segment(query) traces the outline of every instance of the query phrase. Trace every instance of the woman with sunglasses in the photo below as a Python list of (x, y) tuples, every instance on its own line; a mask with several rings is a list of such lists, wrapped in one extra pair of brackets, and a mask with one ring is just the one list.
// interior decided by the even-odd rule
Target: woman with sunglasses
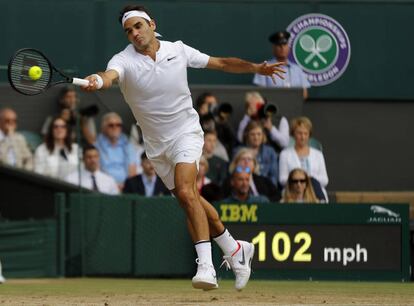
[(281, 203), (318, 203), (319, 201), (316, 196), (314, 191), (312, 185), (310, 178), (304, 170), (298, 168), (291, 171), (288, 178), (288, 182), (287, 186), (284, 191)]
[(72, 140), (70, 128), (65, 120), (59, 117), (54, 118), (49, 126), (47, 134), (46, 134), (44, 143), (39, 146), (35, 151), (34, 168), (35, 171), (41, 174), (57, 178), (62, 180), (70, 173), (76, 170), (79, 161), (78, 158), (78, 145), (72, 142)]

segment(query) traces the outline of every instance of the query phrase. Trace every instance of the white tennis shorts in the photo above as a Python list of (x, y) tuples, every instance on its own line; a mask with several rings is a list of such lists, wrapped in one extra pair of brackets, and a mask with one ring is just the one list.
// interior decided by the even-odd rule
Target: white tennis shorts
[(197, 170), (199, 167), (199, 161), (202, 154), (202, 150), (204, 143), (204, 133), (200, 131), (185, 133), (173, 140), (167, 142), (159, 143), (144, 142), (147, 156), (152, 163), (158, 176), (160, 177), (168, 189), (171, 190), (175, 188), (175, 167), (177, 163), (192, 163), (196, 162)]

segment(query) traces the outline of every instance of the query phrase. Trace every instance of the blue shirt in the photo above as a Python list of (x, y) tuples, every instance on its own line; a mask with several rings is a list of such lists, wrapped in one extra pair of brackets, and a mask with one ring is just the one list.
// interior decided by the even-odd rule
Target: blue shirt
[(154, 192), (156, 179), (157, 178), (155, 174), (152, 178), (148, 178), (145, 174), (142, 174), (142, 179), (145, 190), (145, 196), (149, 197), (154, 196)]
[[(287, 72), (284, 75), (284, 79), (276, 78), (276, 84), (274, 84), (271, 77), (258, 74), (255, 74), (253, 81), (254, 84), (263, 87), (289, 88), (309, 88), (310, 84), (305, 74), (300, 67), (296, 64), (289, 62), (284, 66), (279, 66)], [(271, 64), (276, 62), (276, 58), (269, 60), (268, 63)]]
[(278, 162), (278, 155), (272, 147), (264, 143), (260, 148), (258, 153), (256, 156), (257, 161), (259, 165), (260, 171), (260, 175), (264, 176), (268, 178), (272, 181), (275, 186), (277, 186), (278, 180), (279, 167)]
[(128, 176), (128, 167), (131, 165), (136, 164), (136, 157), (137, 155), (133, 146), (129, 142), (126, 135), (122, 134), (115, 145), (111, 144), (108, 138), (102, 134), (99, 134), (97, 138), (96, 145), (99, 151), (100, 155), (100, 159), (101, 169), (105, 172), (113, 177), (118, 184), (122, 184)]

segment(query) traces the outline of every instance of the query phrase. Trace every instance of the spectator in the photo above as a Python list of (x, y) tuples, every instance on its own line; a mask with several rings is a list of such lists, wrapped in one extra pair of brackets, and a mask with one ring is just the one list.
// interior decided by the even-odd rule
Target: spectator
[(127, 179), (125, 182), (123, 193), (133, 193), (149, 197), (152, 196), (171, 195), (170, 191), (167, 188), (158, 176), (156, 175), (154, 167), (151, 162), (147, 157), (145, 151), (141, 155), (141, 162), (143, 173)]
[[(77, 111), (77, 107), (79, 103), (79, 99), (76, 91), (74, 87), (67, 86), (62, 89), (59, 94), (58, 99), (59, 111), (57, 116), (58, 116), (65, 120), (67, 124), (71, 127), (73, 139), (76, 139), (76, 129)], [(80, 127), (82, 135), (81, 142), (86, 143), (93, 144), (96, 139), (96, 127), (95, 122), (93, 117), (96, 115), (99, 110), (96, 105), (92, 105), (88, 107), (79, 110), (80, 116)], [(45, 121), (42, 128), (41, 133), (44, 137), (46, 135), (52, 120), (54, 116), (48, 116)]]
[(244, 134), (244, 142), (248, 148), (252, 149), (258, 162), (260, 175), (264, 176), (270, 179), (274, 185), (277, 185), (278, 175), (278, 156), (274, 149), (270, 146), (266, 144), (266, 138), (263, 127), (261, 123), (257, 121), (250, 121), (246, 127)]
[(28, 145), (24, 136), (16, 132), (17, 124), (17, 115), (14, 110), (9, 108), (5, 108), (0, 111), (0, 162), (6, 164), (20, 168), (23, 168), (27, 170), (33, 170), (33, 157)]
[(74, 171), (78, 165), (78, 145), (73, 143), (72, 142), (71, 131), (70, 126), (67, 125), (66, 121), (59, 117), (53, 119), (50, 125), (44, 141), (35, 151), (35, 155), (34, 170), (38, 173), (56, 178), (63, 179), (70, 173)]
[(228, 156), (231, 156), (235, 147), (236, 147), (237, 143), (238, 142), (231, 123), (230, 122), (230, 118), (233, 111), (233, 107), (228, 103), (220, 103), (216, 109), (215, 120), (215, 125), (217, 134), (218, 142), (222, 143), (226, 151)]
[(102, 170), (113, 177), (122, 191), (123, 185), (126, 179), (136, 175), (137, 165), (137, 159), (134, 147), (129, 141), (126, 135), (122, 133), (122, 119), (117, 113), (113, 112), (104, 115), (102, 119), (101, 132), (97, 138), (96, 146), (99, 150)]
[(212, 93), (208, 92), (205, 92), (196, 98), (196, 109), (200, 117), (208, 114), (212, 114), (214, 109), (217, 107), (217, 98)]
[(137, 171), (136, 169), (137, 174), (142, 174), (141, 157), (145, 150), (144, 145), (142, 134), (142, 132), (138, 125), (137, 126), (134, 122), (131, 126), (130, 130), (129, 141), (133, 146), (136, 153), (137, 161)]
[[(237, 134), (239, 142), (243, 142), (243, 137), (244, 131), (248, 123), (252, 120), (261, 120), (262, 123), (265, 129), (266, 135), (271, 142), (272, 147), (278, 152), (287, 147), (289, 144), (290, 139), (289, 134), (289, 124), (287, 118), (283, 116), (278, 117), (280, 118), (277, 129), (273, 124), (272, 119), (272, 115), (267, 115), (265, 111), (264, 111), (268, 104), (265, 101), (265, 100), (260, 93), (256, 91), (247, 92), (245, 96), (245, 108), (246, 112), (239, 125)], [(277, 113), (277, 107), (275, 107), (276, 111)]]
[[(248, 167), (248, 168), (252, 169), (252, 173), (249, 184), (252, 195), (256, 196), (263, 195), (267, 197), (270, 201), (274, 202), (278, 202), (280, 199), (280, 193), (277, 187), (273, 184), (271, 180), (266, 177), (259, 175), (259, 167), (253, 151), (247, 148), (241, 148), (234, 157), (234, 158), (229, 167), (229, 172), (233, 173), (236, 167), (240, 166), (244, 168)], [(230, 181), (231, 179), (229, 176), (225, 181), (223, 185), (224, 196), (229, 196), (231, 187)]]
[(310, 178), (304, 170), (297, 168), (290, 171), (288, 179), (288, 183), (283, 193), (283, 197), (280, 203), (318, 203), (319, 201), (314, 192)]
[(284, 186), (286, 185), (288, 178), (290, 172), (295, 169), (298, 168), (305, 170), (309, 176), (317, 180), (323, 189), (323, 192), (327, 201), (327, 194), (325, 189), (328, 183), (328, 177), (324, 157), (322, 152), (309, 146), (309, 139), (312, 134), (312, 124), (309, 118), (305, 117), (299, 117), (293, 119), (291, 122), (291, 135), (294, 137), (295, 143), (294, 147), (290, 147), (282, 151), (280, 155), (279, 168), (279, 182)]
[(254, 84), (259, 86), (266, 87), (299, 88), (303, 88), (303, 96), (306, 100), (308, 96), (307, 88), (310, 88), (310, 84), (305, 74), (299, 66), (289, 61), (288, 57), (290, 50), (288, 43), (291, 34), (285, 31), (280, 31), (270, 35), (269, 40), (273, 46), (272, 45), (273, 58), (267, 61), (269, 64), (274, 63), (278, 61), (287, 63), (285, 64), (287, 65), (281, 66), (286, 72), (284, 76), (284, 79), (280, 80), (278, 78), (277, 82), (273, 82), (271, 77), (255, 74), (253, 81)]
[(217, 145), (217, 135), (215, 131), (205, 131), (204, 136), (203, 156), (207, 159), (208, 163), (208, 171), (205, 176), (209, 177), (215, 184), (221, 185), (226, 177), (227, 169), (228, 165), (226, 161), (217, 156), (214, 155), (215, 149)]
[(200, 194), (203, 187), (211, 183), (213, 181), (208, 177), (206, 175), (209, 170), (209, 164), (206, 158), (202, 155), (200, 158), (199, 165), (199, 167), (196, 180), (197, 188)]
[(234, 170), (231, 176), (231, 193), (230, 197), (226, 198), (224, 202), (240, 203), (244, 203), (248, 204), (260, 202), (267, 202), (269, 201), (266, 197), (261, 195), (255, 197), (251, 192), (249, 183), (252, 170), (248, 167), (237, 166)]
[(68, 175), (65, 180), (70, 183), (77, 185), (80, 185), (85, 188), (98, 192), (108, 194), (115, 195), (119, 194), (119, 190), (117, 185), (114, 179), (110, 176), (104, 173), (100, 169), (100, 160), (99, 153), (96, 147), (92, 145), (86, 145), (83, 149), (83, 162), (84, 166), (82, 170), (81, 168), (80, 181), (81, 183), (79, 184), (79, 172), (75, 171)]
[[(200, 124), (204, 132), (212, 131), (216, 132), (216, 123), (213, 115), (212, 114), (208, 114), (201, 117), (200, 118)], [(218, 140), (217, 139), (216, 147), (214, 151), (214, 154), (227, 162), (229, 161), (229, 156), (223, 144)]]

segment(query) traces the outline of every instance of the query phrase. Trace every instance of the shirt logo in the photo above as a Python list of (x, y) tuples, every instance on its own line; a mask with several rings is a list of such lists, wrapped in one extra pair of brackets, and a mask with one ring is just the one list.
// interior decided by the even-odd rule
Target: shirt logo
[(321, 86), (329, 84), (338, 79), (345, 71), (350, 60), (351, 50), (349, 39), (343, 27), (335, 20), (327, 15), (319, 14), (307, 14), (296, 19), (287, 27), (287, 31), (291, 33), (291, 37), (289, 41), (289, 45), (292, 51), (289, 55), (289, 60), (299, 65), (303, 70), (312, 86)]
[(167, 61), (171, 61), (173, 59), (177, 57), (178, 56), (174, 56), (170, 58), (167, 58)]

